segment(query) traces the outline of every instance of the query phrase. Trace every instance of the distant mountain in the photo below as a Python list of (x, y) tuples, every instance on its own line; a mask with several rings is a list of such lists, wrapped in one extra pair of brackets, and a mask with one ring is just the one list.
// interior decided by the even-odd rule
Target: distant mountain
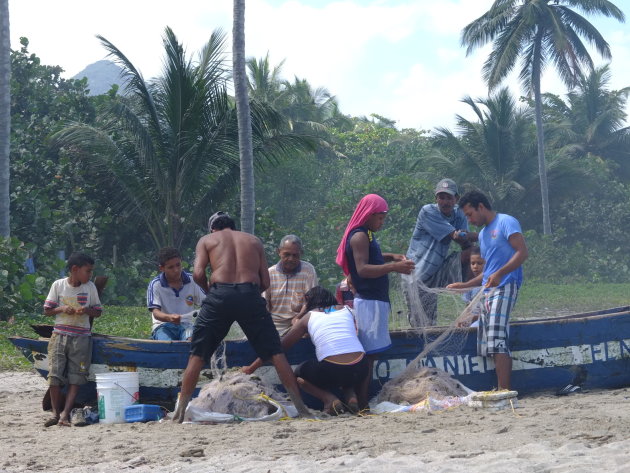
[(119, 66), (112, 62), (107, 60), (101, 60), (89, 65), (79, 73), (72, 77), (74, 79), (81, 79), (86, 76), (88, 80), (88, 86), (91, 96), (104, 94), (108, 92), (113, 84), (119, 84), (119, 94), (124, 93), (122, 85), (121, 74), (122, 70)]

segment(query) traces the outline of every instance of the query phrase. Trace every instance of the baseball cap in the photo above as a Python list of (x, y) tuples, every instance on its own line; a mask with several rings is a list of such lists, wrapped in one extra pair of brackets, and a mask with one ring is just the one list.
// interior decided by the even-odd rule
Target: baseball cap
[(439, 181), (435, 189), (435, 195), (444, 192), (450, 194), (454, 196), (458, 195), (458, 189), (456, 183), (452, 179), (446, 178)]
[(212, 228), (214, 223), (219, 217), (223, 217), (224, 216), (229, 217), (228, 213), (222, 211), (218, 211), (209, 218), (208, 223), (208, 231), (212, 231)]

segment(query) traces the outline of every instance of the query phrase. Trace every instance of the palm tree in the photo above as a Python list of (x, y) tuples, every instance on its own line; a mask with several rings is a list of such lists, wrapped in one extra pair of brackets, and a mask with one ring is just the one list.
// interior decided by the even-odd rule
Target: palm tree
[[(486, 99), (472, 99), (469, 95), (461, 101), (471, 107), (477, 121), (469, 120), (457, 114), (456, 118), (458, 135), (446, 128), (437, 128), (435, 136), (435, 145), (441, 152), (442, 160), (434, 160), (433, 165), (438, 174), (453, 176), (462, 187), (468, 189), (480, 188), (488, 194), (495, 206), (503, 211), (512, 208), (522, 200), (536, 175), (533, 141), (534, 135), (531, 110), (526, 107), (519, 108), (507, 88), (502, 88), (494, 95)], [(430, 176), (434, 179), (438, 176)]]
[[(112, 197), (112, 205), (134, 216), (149, 233), (156, 248), (181, 245), (186, 229), (190, 232), (202, 226), (205, 219), (218, 205), (226, 203), (237, 183), (239, 174), (238, 128), (234, 104), (227, 91), (229, 70), (225, 65), (225, 33), (214, 31), (195, 63), (186, 58), (184, 51), (171, 29), (167, 27), (164, 35), (165, 61), (161, 76), (147, 83), (140, 73), (121, 51), (103, 37), (98, 38), (123, 70), (130, 98), (120, 98), (100, 116), (94, 126), (77, 123), (68, 126), (53, 136), (54, 141), (91, 164), (100, 175), (115, 182), (118, 194)], [(277, 159), (298, 150), (310, 149), (310, 143), (297, 136), (287, 136), (277, 132), (282, 126), (282, 118), (269, 107), (253, 103), (251, 109), (254, 156), (259, 160)]]
[(234, 0), (233, 19), (233, 73), (238, 126), (240, 166), (241, 202), (241, 230), (253, 234), (255, 226), (255, 189), (253, 160), (251, 120), (248, 93), (248, 81), (245, 64), (245, 0)]
[(283, 80), (281, 78), (281, 72), (284, 62), (284, 60), (272, 68), (269, 57), (269, 52), (265, 57), (257, 59), (252, 57), (247, 60), (248, 82), (250, 96), (254, 99), (277, 108), (279, 100), (280, 102), (284, 94)]
[(562, 79), (570, 87), (576, 83), (583, 68), (593, 69), (593, 63), (589, 52), (580, 38), (585, 38), (605, 58), (611, 58), (610, 47), (596, 28), (575, 10), (589, 14), (598, 13), (624, 22), (624, 13), (609, 0), (495, 0), (490, 10), (464, 28), (461, 39), (462, 45), (467, 47), (467, 54), (491, 41), (494, 47), (483, 67), (483, 77), (491, 91), (511, 72), (520, 55), (522, 65), (519, 76), (525, 91), (534, 95), (539, 171), (543, 217), (543, 229), (545, 234), (551, 233), (548, 196), (547, 170), (544, 151), (544, 138), (542, 118), (542, 99), (540, 86), (541, 76), (546, 65), (551, 61)]
[(0, 0), (0, 236), (6, 237), (10, 237), (10, 131), (11, 117), (10, 94), (11, 65), (10, 54), (10, 36), (8, 0)]
[(595, 69), (587, 76), (580, 79), (576, 87), (567, 94), (566, 102), (559, 97), (551, 94), (545, 94), (545, 112), (549, 115), (548, 138), (547, 142), (572, 158), (584, 158), (602, 163), (608, 167), (610, 175), (630, 179), (630, 127), (624, 126), (627, 116), (625, 108), (630, 90), (630, 86), (619, 90), (609, 90), (610, 72), (609, 66), (606, 65)]
[[(428, 158), (434, 173), (426, 177), (433, 181), (444, 175), (453, 176), (463, 189), (480, 189), (489, 195), (494, 206), (501, 211), (516, 215), (524, 224), (531, 222), (526, 213), (531, 214), (529, 200), (539, 189), (536, 168), (534, 129), (532, 122), (532, 110), (528, 107), (519, 107), (507, 88), (503, 88), (485, 100), (466, 97), (461, 101), (470, 106), (477, 120), (470, 120), (457, 115), (457, 134), (445, 128), (438, 128), (434, 138), (438, 154)], [(549, 181), (566, 196), (576, 189), (582, 189), (592, 180), (588, 167), (574, 165), (575, 161), (566, 156), (552, 154), (549, 163)]]

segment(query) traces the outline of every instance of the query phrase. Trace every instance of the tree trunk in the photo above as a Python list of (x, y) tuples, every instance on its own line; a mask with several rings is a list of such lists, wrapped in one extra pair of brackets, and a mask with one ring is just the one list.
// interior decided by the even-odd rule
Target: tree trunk
[(536, 39), (536, 43), (534, 51), (532, 77), (532, 84), (534, 93), (535, 109), (535, 118), (537, 138), (538, 163), (541, 192), (541, 199), (543, 219), (543, 232), (546, 236), (552, 233), (550, 219), (548, 192), (547, 172), (544, 145), (544, 134), (542, 116), (542, 101), (540, 81), (541, 75), (540, 65), (541, 63), (540, 50), (542, 38), (539, 32)]
[(239, 136), (240, 173), (241, 195), (241, 231), (253, 234), (255, 226), (255, 201), (252, 136), (250, 111), (247, 82), (245, 59), (245, 0), (234, 0), (233, 19), (233, 73)]
[(9, 195), (10, 185), (10, 126), (11, 118), (10, 95), (11, 61), (10, 63), (10, 33), (8, 0), (0, 0), (0, 236), (6, 237), (10, 237), (10, 199)]

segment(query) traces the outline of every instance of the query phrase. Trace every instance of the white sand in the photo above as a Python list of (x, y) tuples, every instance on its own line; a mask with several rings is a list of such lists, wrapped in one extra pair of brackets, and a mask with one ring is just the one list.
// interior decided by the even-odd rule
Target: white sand
[(49, 414), (41, 411), (41, 400), (46, 388), (44, 380), (35, 373), (0, 372), (0, 472), (92, 472), (132, 471), (139, 473), (184, 472), (342, 472), (453, 472), (470, 471), (551, 472), (630, 471), (630, 389), (591, 392), (564, 397), (545, 395), (520, 399), (518, 409), (491, 412), (463, 407), (443, 412), (394, 414), (363, 417), (344, 417), (321, 421), (300, 420), (228, 425), (181, 425), (169, 423), (102, 424), (83, 427), (42, 427)]

